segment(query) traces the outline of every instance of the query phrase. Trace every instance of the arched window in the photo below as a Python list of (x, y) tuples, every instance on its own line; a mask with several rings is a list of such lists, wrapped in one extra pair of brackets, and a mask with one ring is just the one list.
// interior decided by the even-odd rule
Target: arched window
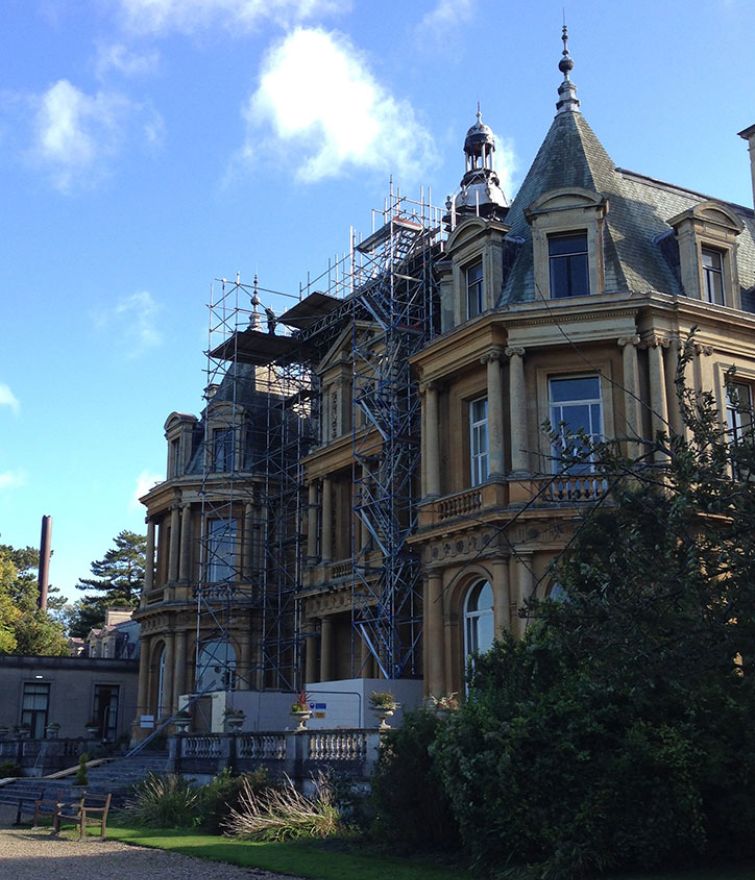
[(228, 641), (217, 639), (203, 644), (200, 648), (197, 660), (196, 677), (196, 692), (216, 691), (221, 690), (232, 690), (235, 684), (236, 656), (234, 648)]
[(476, 583), (468, 592), (465, 600), (464, 609), (465, 661), (474, 656), (488, 651), (493, 646), (494, 636), (493, 595), (492, 587), (489, 582), (485, 580)]
[(557, 602), (563, 602), (567, 601), (567, 594), (562, 585), (558, 582), (554, 582), (551, 587), (548, 593), (547, 598), (552, 601)]

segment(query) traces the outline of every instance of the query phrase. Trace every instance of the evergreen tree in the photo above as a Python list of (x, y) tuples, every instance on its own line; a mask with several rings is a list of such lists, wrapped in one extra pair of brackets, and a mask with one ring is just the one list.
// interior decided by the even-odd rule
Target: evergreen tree
[(694, 395), (682, 385), (688, 346), (676, 379), (685, 430), (681, 436), (658, 435), (653, 448), (637, 462), (622, 458), (613, 443), (584, 449), (598, 465), (608, 490), (604, 502), (587, 510), (576, 537), (552, 574), (566, 593), (563, 601), (531, 602), (527, 612), (533, 621), (522, 643), (505, 639), (476, 661), (468, 702), (441, 735), (436, 754), (464, 841), (481, 866), (529, 865), (527, 877), (571, 880), (605, 871), (676, 865), (702, 858), (751, 858), (755, 853), (751, 829), (755, 819), (755, 595), (755, 453), (752, 412), (741, 411), (743, 428), (735, 439), (723, 431), (713, 395)]
[(94, 595), (86, 595), (76, 603), (70, 616), (69, 631), (72, 636), (86, 637), (91, 629), (104, 625), (106, 608), (115, 607), (133, 608), (137, 606), (140, 594), (143, 587), (146, 555), (146, 537), (124, 529), (114, 539), (114, 546), (107, 551), (102, 559), (93, 561), (90, 567), (93, 578), (80, 578), (76, 588)]

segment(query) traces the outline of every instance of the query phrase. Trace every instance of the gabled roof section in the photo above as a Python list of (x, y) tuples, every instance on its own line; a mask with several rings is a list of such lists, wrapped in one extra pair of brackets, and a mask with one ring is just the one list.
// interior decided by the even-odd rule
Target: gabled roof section
[(595, 192), (607, 199), (609, 208), (604, 230), (605, 291), (660, 289), (668, 292), (681, 293), (679, 282), (652, 239), (667, 225), (657, 218), (649, 235), (648, 206), (636, 203), (632, 195), (626, 191), (622, 175), (581, 113), (566, 112), (557, 114), (507, 215), (507, 222), (511, 227), (510, 236), (526, 243), (520, 250), (502, 291), (501, 304), (536, 299), (532, 261), (531, 232), (526, 215), (526, 210), (551, 191), (568, 189)]

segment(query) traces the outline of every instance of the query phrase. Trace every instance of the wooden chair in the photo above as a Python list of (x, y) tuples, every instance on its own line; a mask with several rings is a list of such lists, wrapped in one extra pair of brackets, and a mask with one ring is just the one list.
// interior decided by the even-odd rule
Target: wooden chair
[(62, 822), (76, 825), (79, 839), (86, 837), (87, 826), (92, 825), (99, 826), (101, 839), (105, 839), (107, 819), (112, 798), (111, 794), (104, 795), (84, 794), (81, 798), (72, 802), (58, 803), (53, 818), (53, 834), (59, 834)]

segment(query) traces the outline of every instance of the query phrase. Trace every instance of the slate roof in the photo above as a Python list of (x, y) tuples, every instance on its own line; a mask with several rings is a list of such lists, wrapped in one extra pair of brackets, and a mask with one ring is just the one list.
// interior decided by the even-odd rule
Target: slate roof
[[(538, 298), (535, 290), (530, 228), (524, 211), (539, 197), (550, 190), (577, 187), (597, 192), (608, 199), (609, 209), (604, 228), (605, 291), (656, 291), (684, 296), (673, 256), (676, 243), (663, 240), (672, 231), (667, 220), (710, 197), (616, 167), (580, 111), (557, 114), (504, 221), (512, 227), (507, 240), (516, 243), (506, 259), (510, 267), (499, 300), (499, 307)], [(743, 308), (755, 312), (755, 233), (755, 218), (751, 209), (724, 202), (744, 223), (745, 228), (738, 238), (738, 270), (743, 293)]]

